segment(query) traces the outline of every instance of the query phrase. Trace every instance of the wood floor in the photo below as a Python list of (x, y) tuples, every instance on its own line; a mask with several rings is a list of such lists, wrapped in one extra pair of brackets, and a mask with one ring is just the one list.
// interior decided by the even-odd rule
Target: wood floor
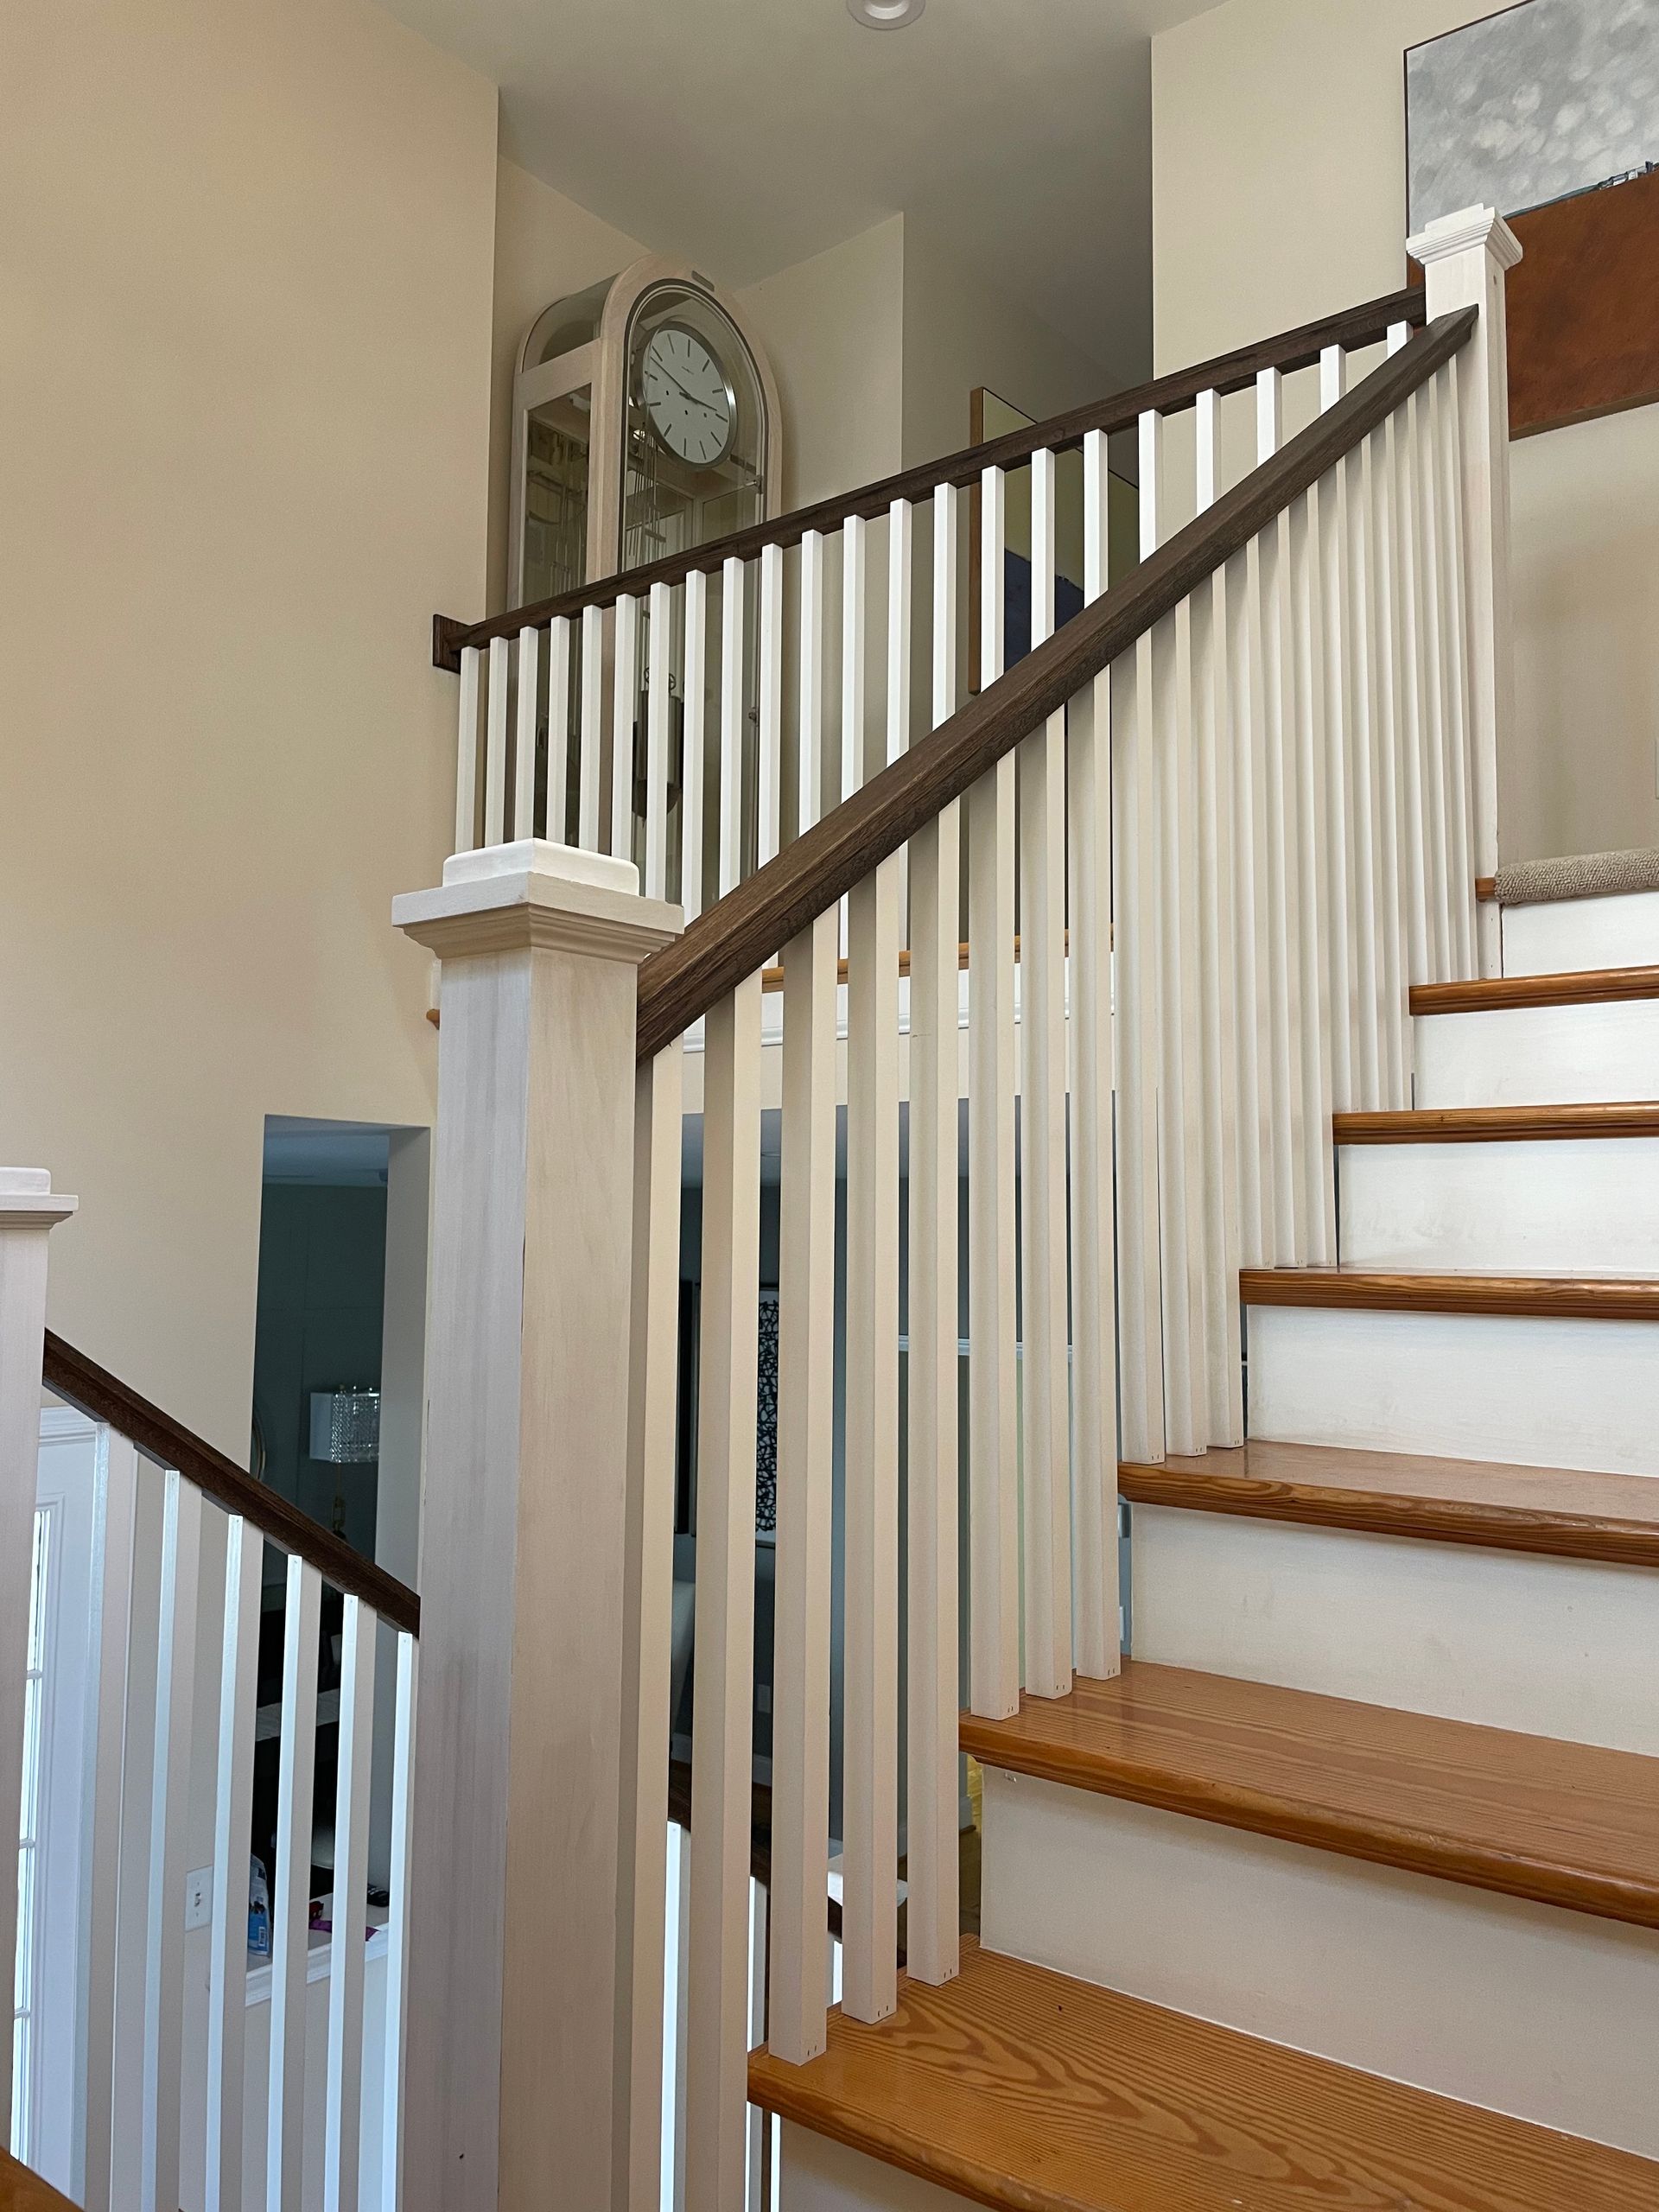
[(1656, 2212), (1659, 2164), (1367, 2075), (982, 1950), (966, 1941), (960, 1978), (938, 1989), (901, 1980), (897, 2012), (876, 2027), (832, 2014), (828, 2052), (799, 2069), (755, 2052), (749, 2067), (753, 2102), (1001, 2212)]

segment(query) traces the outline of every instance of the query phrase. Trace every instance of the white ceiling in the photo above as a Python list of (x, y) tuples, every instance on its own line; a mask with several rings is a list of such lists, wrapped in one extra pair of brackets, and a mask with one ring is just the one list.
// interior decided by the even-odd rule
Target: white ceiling
[(988, 283), (1052, 323), (1123, 378), (1146, 373), (1150, 348), (1150, 33), (1213, 6), (1215, 0), (931, 0), (921, 20), (899, 31), (874, 31), (852, 22), (842, 0), (385, 0), (394, 15), (500, 85), (504, 152), (654, 250), (680, 253), (732, 287), (750, 283), (901, 211), (977, 269)]

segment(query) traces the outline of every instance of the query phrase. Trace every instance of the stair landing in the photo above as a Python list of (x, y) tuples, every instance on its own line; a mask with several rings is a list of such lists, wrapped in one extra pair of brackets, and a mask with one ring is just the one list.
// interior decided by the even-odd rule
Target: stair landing
[(1402, 2085), (985, 1951), (965, 1939), (960, 1978), (938, 1988), (901, 1979), (896, 2012), (874, 2027), (831, 2013), (829, 2050), (804, 2068), (784, 2065), (763, 2049), (750, 2057), (749, 2095), (758, 2106), (999, 2212), (1656, 2212), (1659, 2164)]

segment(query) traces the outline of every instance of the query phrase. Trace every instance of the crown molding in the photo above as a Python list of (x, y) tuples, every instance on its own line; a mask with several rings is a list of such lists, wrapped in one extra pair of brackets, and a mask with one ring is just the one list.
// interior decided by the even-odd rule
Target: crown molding
[(1522, 258), (1522, 245), (1505, 220), (1491, 207), (1478, 207), (1459, 211), (1436, 219), (1407, 240), (1407, 251), (1422, 267), (1482, 245), (1492, 258), (1505, 271)]

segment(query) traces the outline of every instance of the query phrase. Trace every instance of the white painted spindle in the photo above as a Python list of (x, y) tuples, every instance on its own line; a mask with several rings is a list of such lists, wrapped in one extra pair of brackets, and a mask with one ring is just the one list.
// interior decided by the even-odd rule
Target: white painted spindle
[[(917, 1980), (937, 1984), (954, 1977), (959, 1966), (958, 1709), (958, 1065), (960, 835), (958, 806), (953, 801), (916, 835), (910, 851), (908, 1363), (907, 1368), (908, 1637), (907, 1655), (907, 1972)], [(957, 502), (954, 488), (941, 486), (933, 494), (931, 720), (937, 728), (956, 709), (957, 681)]]
[[(686, 2101), (686, 2212), (731, 2212), (745, 2192), (755, 1502), (761, 980), (756, 975), (705, 1017), (703, 1224), (697, 1477), (695, 1707)], [(728, 563), (728, 602), (738, 596), (733, 587)]]
[[(1023, 1679), (1033, 1694), (1058, 1697), (1071, 1690), (1072, 1651), (1066, 1218), (1065, 798), (1065, 715), (1062, 709), (1019, 745), (1016, 759), (1020, 874), (1020, 1254), (1022, 1283)], [(1055, 594), (1055, 457), (1044, 449), (1031, 462), (1031, 644), (1034, 650), (1053, 633)]]
[(646, 761), (643, 887), (645, 896), (661, 899), (667, 896), (667, 831), (672, 627), (672, 594), (667, 583), (652, 584), (649, 599), (646, 702)]
[[(90, 1594), (92, 1721), (86, 1735), (82, 1790), (82, 1878), (79, 1915), (79, 1957), (85, 1963), (78, 1979), (76, 2037), (77, 2069), (72, 2171), (73, 2194), (87, 2212), (111, 2212), (117, 1926), (137, 1467), (131, 1441), (101, 1426), (97, 1449), (97, 1497)], [(240, 1931), (245, 1943), (245, 1907)]]
[(321, 1586), (319, 1573), (297, 1555), (289, 1555), (286, 1582), (275, 1878), (271, 1902), (272, 1942), (267, 2151), (267, 2212), (302, 2212), (303, 2181), (306, 2009), (318, 1665)]
[[(525, 626), (519, 632), (517, 670), (517, 709), (514, 746), (514, 784), (511, 824), (507, 833), (514, 840), (533, 837), (537, 833), (535, 813), (536, 777), (539, 709), (539, 632), (532, 626)], [(550, 716), (550, 770), (551, 750), (551, 723)]]
[(757, 769), (757, 866), (763, 866), (779, 852), (781, 832), (782, 740), (782, 681), (784, 647), (784, 558), (782, 547), (773, 543), (763, 548), (760, 560), (760, 620), (759, 715)]
[(704, 867), (707, 779), (706, 725), (708, 576), (696, 570), (687, 576), (684, 590), (683, 712), (680, 859), (681, 873), (680, 903), (688, 923), (702, 911)]
[(325, 2212), (355, 2212), (359, 2202), (361, 2139), (365, 1949), (377, 1624), (372, 1611), (358, 1596), (347, 1593), (343, 1598), (337, 1783), (335, 1805), (323, 2178)]
[[(547, 758), (545, 835), (552, 842), (569, 842), (572, 833), (569, 813), (569, 772), (571, 658), (571, 624), (569, 617), (557, 617), (549, 625), (547, 647)], [(533, 791), (534, 766), (532, 747), (531, 779)]]
[(183, 1916), (193, 1733), (202, 1503), (200, 1493), (174, 1470), (163, 1475), (161, 1574), (145, 1925), (143, 2157), (139, 2186), (140, 2212), (175, 2212), (181, 2201), (181, 2108), (184, 2031)]
[(480, 649), (468, 646), (461, 648), (459, 690), (455, 838), (454, 850), (459, 853), (473, 850), (476, 842), (478, 749), (478, 726), (481, 663)]
[(493, 845), (505, 842), (507, 796), (506, 772), (508, 715), (512, 652), (510, 642), (505, 636), (491, 639), (488, 650), (487, 699), (486, 714), (485, 844)]
[(639, 634), (641, 606), (637, 596), (620, 594), (613, 610), (613, 676), (612, 733), (612, 773), (609, 853), (630, 862), (633, 860), (635, 735), (640, 698)]
[[(969, 1707), (985, 1718), (1007, 1718), (1018, 1710), (1020, 1674), (1016, 1332), (1014, 932), (1014, 761), (1009, 753), (968, 793), (969, 996)], [(987, 468), (981, 481), (980, 683), (986, 689), (1002, 672), (1005, 639), (1005, 483), (1001, 470)]]
[[(1113, 1033), (1110, 865), (1112, 753), (1110, 674), (1103, 670), (1068, 709), (1070, 865), (1071, 1152), (1076, 1618), (1076, 1662), (1080, 1673), (1097, 1678), (1116, 1675), (1121, 1668), (1117, 1547), (1117, 1421), (1116, 1253), (1113, 1192)], [(1084, 448), (1085, 598), (1098, 599), (1109, 583), (1109, 449), (1103, 433), (1090, 432)]]
[(598, 605), (589, 605), (582, 609), (581, 638), (578, 819), (578, 843), (583, 849), (601, 850), (601, 752), (602, 746), (605, 613)]
[(381, 2114), (381, 2212), (399, 2212), (403, 2204), (404, 2067), (407, 2031), (410, 1811), (415, 1745), (418, 1648), (415, 1636), (404, 1630), (398, 1635), (391, 1770), (391, 1814)]
[(742, 822), (745, 640), (744, 569), (742, 562), (734, 558), (725, 561), (722, 570), (721, 690), (721, 752), (719, 802), (719, 894), (723, 896), (735, 887), (742, 874)]
[(1325, 790), (1332, 726), (1328, 720), (1324, 646), (1323, 572), (1313, 492), (1295, 499), (1284, 516), (1288, 590), (1287, 715), (1291, 739), (1287, 798), (1292, 812), (1287, 830), (1297, 1002), (1300, 1013), (1299, 1064), (1303, 1140), (1296, 1166), (1304, 1198), (1307, 1262), (1327, 1267), (1336, 1262), (1335, 1179), (1332, 1119), (1333, 1092), (1331, 1036), (1333, 995), (1328, 963), (1332, 929)]
[(662, 2158), (660, 2086), (664, 2050), (662, 1967), (664, 1929), (671, 1648), (683, 1128), (683, 1046), (678, 1039), (639, 1067), (636, 1085), (630, 1341), (626, 1529), (625, 1541), (620, 1897), (624, 1901), (617, 2066), (628, 2082), (628, 2140), (623, 2183), (626, 2212), (657, 2212)]
[(227, 1526), (218, 1741), (207, 2032), (206, 2199), (209, 2212), (239, 2212), (243, 2202), (249, 1864), (264, 1541), (258, 1529), (241, 1516), (232, 1516)]

